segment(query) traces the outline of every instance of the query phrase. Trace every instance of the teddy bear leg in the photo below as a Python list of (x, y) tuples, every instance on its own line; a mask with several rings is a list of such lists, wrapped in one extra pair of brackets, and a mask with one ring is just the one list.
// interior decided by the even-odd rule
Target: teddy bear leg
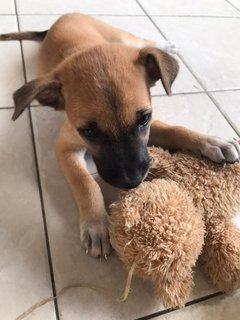
[(180, 307), (184, 307), (185, 304), (190, 293), (190, 291), (193, 285), (193, 278), (191, 269), (190, 269), (185, 276), (180, 279), (175, 278), (171, 274), (166, 277), (161, 278), (155, 286), (156, 293), (165, 307), (169, 307), (173, 308), (174, 307), (178, 308)]
[(231, 220), (225, 220), (221, 217), (216, 218), (212, 218), (209, 222), (206, 227), (207, 232), (205, 241), (205, 245), (202, 256), (203, 266), (208, 276), (216, 287), (221, 290), (226, 291), (232, 290), (240, 287), (240, 231), (234, 224)]

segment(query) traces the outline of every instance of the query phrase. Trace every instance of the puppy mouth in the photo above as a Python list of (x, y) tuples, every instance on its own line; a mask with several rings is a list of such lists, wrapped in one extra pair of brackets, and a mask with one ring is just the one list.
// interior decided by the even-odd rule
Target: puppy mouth
[(146, 171), (146, 173), (145, 173), (143, 178), (142, 179), (141, 183), (146, 179), (149, 173), (149, 169), (150, 170), (148, 166), (148, 169)]
[(95, 162), (98, 173), (102, 179), (110, 185), (117, 188), (122, 189), (133, 189), (137, 187), (145, 180), (148, 175), (149, 171), (149, 160), (146, 156), (144, 160), (140, 159), (136, 159), (136, 161), (126, 161), (122, 165), (122, 163), (118, 161), (114, 162), (108, 164), (108, 160), (102, 161), (98, 158), (93, 158), (94, 162)]
[(110, 178), (109, 177), (109, 176), (102, 175), (100, 171), (99, 174), (103, 180), (112, 186), (119, 189), (128, 190), (136, 188), (145, 180), (148, 175), (149, 171), (149, 168), (147, 168), (146, 173), (145, 171), (144, 175), (140, 175), (134, 179), (130, 180), (126, 179), (119, 179), (115, 180), (115, 181)]

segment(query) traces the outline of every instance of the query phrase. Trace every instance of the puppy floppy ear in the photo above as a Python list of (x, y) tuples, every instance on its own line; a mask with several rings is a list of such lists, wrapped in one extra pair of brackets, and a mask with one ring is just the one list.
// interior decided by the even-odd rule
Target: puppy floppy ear
[(141, 64), (145, 66), (147, 78), (151, 86), (160, 79), (167, 94), (171, 96), (171, 86), (175, 79), (178, 73), (179, 67), (178, 63), (173, 57), (166, 53), (156, 48), (152, 47), (147, 47), (140, 50), (138, 60)]
[(31, 81), (24, 85), (16, 91), (13, 95), (15, 106), (15, 110), (11, 120), (15, 121), (28, 106), (29, 108), (31, 102), (35, 99), (42, 105), (54, 107), (55, 109), (59, 110), (64, 108), (64, 100), (63, 95), (61, 91), (61, 85), (59, 81), (54, 79), (43, 77), (45, 78), (39, 78)]

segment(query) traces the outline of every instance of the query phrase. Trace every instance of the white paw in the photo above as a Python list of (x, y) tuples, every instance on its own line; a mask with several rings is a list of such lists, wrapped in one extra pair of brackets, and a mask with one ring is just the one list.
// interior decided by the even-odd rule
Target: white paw
[(165, 45), (165, 49), (167, 53), (176, 54), (177, 54), (179, 50), (179, 46), (175, 43), (171, 41), (167, 41)]
[(230, 140), (226, 140), (216, 137), (210, 137), (203, 141), (203, 142), (200, 148), (200, 151), (202, 155), (206, 157), (215, 162), (220, 163), (228, 162), (231, 163), (239, 162), (240, 158), (240, 147), (239, 143), (235, 140), (234, 139)]
[(83, 221), (80, 223), (80, 238), (82, 247), (83, 247), (88, 255), (88, 252), (91, 256), (96, 257), (100, 257), (102, 256), (106, 258), (110, 253), (110, 249), (111, 249), (109, 237), (108, 232), (108, 218), (106, 213), (106, 216), (101, 216), (101, 218), (85, 221), (87, 222)]
[(177, 54), (179, 50), (179, 46), (175, 43), (171, 41), (166, 41), (162, 43), (157, 43), (157, 48), (158, 48), (168, 53), (173, 54)]

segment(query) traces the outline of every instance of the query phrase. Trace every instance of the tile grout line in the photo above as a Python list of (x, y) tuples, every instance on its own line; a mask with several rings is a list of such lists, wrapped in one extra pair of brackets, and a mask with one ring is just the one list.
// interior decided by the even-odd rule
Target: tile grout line
[[(30, 123), (30, 128), (32, 140), (33, 149), (34, 153), (35, 167), (36, 171), (38, 188), (42, 214), (43, 223), (47, 253), (51, 282), (54, 305), (55, 308), (56, 320), (60, 320), (59, 314), (56, 289), (54, 277), (53, 265), (51, 256), (50, 243), (48, 233), (46, 217), (45, 209), (44, 205), (42, 188), (41, 183), (39, 164), (38, 161), (36, 145), (34, 131), (32, 119), (31, 108), (28, 108), (28, 112)], [(23, 68), (24, 80), (27, 84), (26, 67), (24, 58), (22, 42), (20, 40), (20, 46)], [(16, 0), (14, 0), (15, 9), (16, 13), (16, 17), (18, 29), (19, 32), (20, 30), (20, 25), (19, 20)]]
[[(6, 110), (10, 109), (12, 109), (16, 108), (12, 105), (10, 106), (6, 106), (0, 107), (0, 110), (8, 109)], [(35, 104), (34, 104), (29, 107), (33, 108), (38, 107), (41, 105)]]
[[(219, 16), (199, 15), (182, 15), (178, 14), (174, 15), (166, 14), (163, 15), (159, 14), (151, 14), (152, 17), (158, 17), (165, 18), (163, 17), (170, 18), (202, 18), (229, 19), (240, 19), (240, 15), (238, 16)], [(114, 17), (147, 17), (146, 14), (100, 14), (90, 13), (86, 15), (101, 17), (101, 16)], [(21, 13), (17, 15), (20, 16), (60, 16), (64, 14), (65, 13)], [(15, 14), (11, 13), (0, 13), (0, 16), (15, 16)]]
[(0, 110), (9, 110), (10, 108), (10, 110), (15, 108), (12, 106), (3, 106), (5, 107), (0, 107)]
[[(208, 93), (210, 94), (214, 93), (231, 92), (240, 92), (240, 88), (234, 88), (230, 89), (221, 89), (205, 90), (194, 91), (180, 92), (172, 93), (172, 96), (189, 95), (200, 94), (204, 94)], [(167, 94), (162, 93), (154, 94), (154, 93), (150, 95), (153, 97), (160, 97), (167, 96)]]
[(240, 12), (240, 9), (228, 0), (225, 0), (228, 4), (234, 8), (239, 12)]
[[(217, 92), (221, 92), (219, 91), (209, 91), (203, 83), (194, 73), (188, 65), (182, 55), (178, 54), (178, 55), (184, 64), (195, 79), (196, 79), (203, 89), (202, 93), (206, 94), (211, 101), (214, 105), (218, 111), (226, 121), (236, 134), (239, 136), (239, 134), (238, 130), (231, 120), (223, 110), (217, 102), (216, 99), (214, 99), (211, 93)], [(165, 39), (167, 38), (164, 35)], [(222, 90), (225, 91), (227, 90)]]
[(173, 15), (163, 14), (165, 15), (157, 14), (151, 14), (152, 17), (158, 17), (165, 18), (163, 17), (170, 18), (203, 18), (224, 19), (240, 19), (240, 15), (232, 16), (220, 16), (202, 15), (185, 15), (177, 14)]
[(224, 110), (213, 96), (212, 94), (208, 92), (208, 95), (211, 100), (215, 105), (219, 111), (224, 117), (228, 122), (232, 128), (236, 133), (240, 138), (240, 132), (238, 128), (231, 119), (232, 118), (228, 118), (228, 116), (225, 110)]
[[(185, 66), (189, 71), (195, 79), (200, 85), (203, 89), (204, 90), (203, 93), (205, 93), (215, 106), (219, 112), (238, 136), (239, 136), (238, 130), (236, 130), (235, 125), (233, 125), (231, 121), (227, 116), (222, 110), (219, 106), (218, 104), (208, 91), (206, 87), (200, 79), (196, 76), (187, 63), (181, 54), (177, 54)], [(139, 2), (139, 0), (135, 0), (145, 13), (146, 15), (155, 27), (163, 37), (166, 41), (167, 39), (167, 38), (163, 32), (160, 29), (152, 18), (153, 17), (149, 16), (147, 12), (142, 6)]]
[[(194, 299), (186, 303), (185, 308), (196, 304), (199, 303), (221, 296), (225, 294), (224, 292), (216, 292), (214, 293), (209, 295)], [(141, 317), (134, 320), (149, 320), (154, 318), (160, 316), (170, 313), (174, 312), (175, 311), (180, 310), (182, 309), (174, 308), (170, 308), (162, 310), (161, 311), (150, 314), (146, 316)]]
[(240, 89), (240, 88), (228, 88), (230, 89), (227, 88), (225, 89), (220, 89), (206, 90), (208, 93), (215, 93), (222, 92), (235, 91), (239, 91)]
[[(61, 16), (65, 14), (70, 13), (77, 12), (75, 11), (66, 11), (68, 12), (52, 13), (18, 13), (18, 16)], [(114, 16), (125, 17), (123, 16), (132, 17), (145, 17), (145, 14), (108, 14), (87, 13), (86, 13), (82, 12), (84, 14), (92, 16)], [(0, 16), (14, 16), (17, 14), (13, 13), (0, 13)]]
[[(240, 15), (238, 16), (222, 16), (198, 15), (185, 15), (177, 14), (173, 15), (169, 14), (162, 14), (164, 15), (158, 14), (151, 14), (152, 17), (160, 17), (165, 18), (163, 17), (170, 18), (168, 17), (177, 18), (214, 18), (219, 19), (217, 18), (228, 19), (240, 19)], [(89, 13), (85, 13), (88, 15), (93, 16), (97, 16), (102, 17), (100, 16), (117, 17), (147, 17), (146, 14), (116, 14), (118, 13), (112, 14), (105, 14)], [(66, 13), (20, 13), (19, 16), (60, 16)], [(0, 16), (13, 16), (16, 14), (10, 13), (0, 13)], [(65, 12), (67, 13), (71, 13), (71, 11), (69, 12)]]

